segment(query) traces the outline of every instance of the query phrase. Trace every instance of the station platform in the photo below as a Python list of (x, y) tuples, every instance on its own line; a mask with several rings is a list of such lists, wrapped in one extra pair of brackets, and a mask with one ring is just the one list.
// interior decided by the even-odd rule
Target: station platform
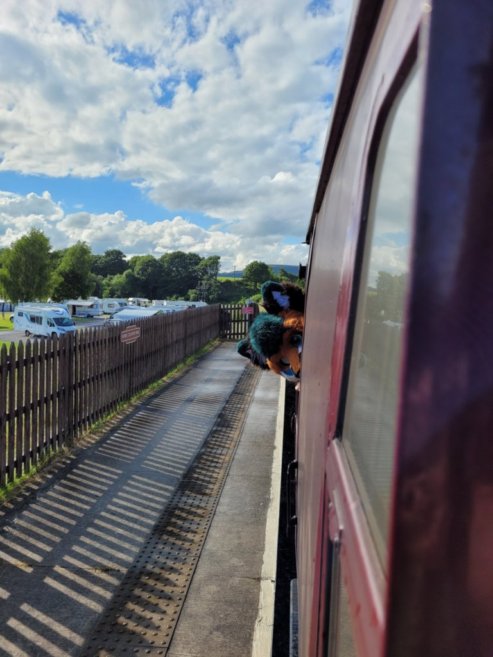
[(271, 653), (283, 426), (281, 378), (253, 367), (236, 353), (235, 344), (223, 343), (177, 377), (113, 419), (111, 423), (56, 460), (0, 509), (0, 657), (39, 657), (133, 655), (268, 657)]

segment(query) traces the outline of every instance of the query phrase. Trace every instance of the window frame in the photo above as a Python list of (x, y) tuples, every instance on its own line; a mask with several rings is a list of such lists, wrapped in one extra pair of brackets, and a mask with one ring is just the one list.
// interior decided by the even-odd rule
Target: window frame
[[(369, 657), (381, 657), (385, 643), (387, 594), (389, 572), (377, 550), (353, 471), (343, 445), (344, 420), (347, 404), (352, 352), (355, 346), (355, 335), (358, 300), (360, 296), (363, 270), (367, 249), (371, 247), (371, 235), (368, 230), (369, 218), (377, 161), (389, 118), (419, 59), (419, 42), (422, 37), (423, 24), (417, 30), (391, 84), (385, 97), (378, 108), (376, 121), (370, 137), (370, 143), (365, 170), (364, 192), (362, 197), (358, 238), (355, 253), (355, 264), (342, 372), (340, 383), (338, 411), (334, 438), (329, 442), (326, 461), (326, 474), (329, 544), (328, 557), (331, 570), (340, 572), (341, 586), (346, 588), (355, 642), (359, 654)], [(334, 627), (333, 615), (338, 615), (340, 595), (334, 595), (336, 586), (327, 591), (328, 599), (326, 605), (326, 627)], [(324, 654), (333, 657), (329, 650), (332, 638), (328, 636)], [(386, 558), (388, 563), (390, 559), (389, 550)]]

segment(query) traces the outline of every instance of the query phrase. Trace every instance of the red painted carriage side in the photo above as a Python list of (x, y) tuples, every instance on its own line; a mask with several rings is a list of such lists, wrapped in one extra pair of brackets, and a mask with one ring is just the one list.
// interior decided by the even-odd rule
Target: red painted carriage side
[[(367, 167), (372, 143), (391, 90), (412, 47), (422, 16), (422, 6), (402, 0), (395, 3), (385, 3), (379, 19), (377, 35), (367, 54), (361, 42), (348, 55), (344, 69), (358, 71), (357, 61), (365, 52), (366, 60), (355, 91), (345, 89), (345, 96), (336, 108), (327, 146), (312, 224), (308, 236), (311, 246), (307, 285), (306, 319), (303, 354), (303, 376), (300, 399), (298, 443), (298, 480), (297, 505), (299, 522), (297, 531), (298, 551), (298, 579), (300, 622), (299, 657), (313, 657), (322, 653), (325, 618), (322, 613), (325, 597), (323, 573), (327, 556), (328, 508), (320, 508), (321, 500), (332, 493), (326, 482), (326, 462), (329, 444), (334, 436), (339, 409), (339, 402), (357, 246), (365, 203), (365, 187), (371, 174)], [(368, 38), (369, 6), (377, 13), (381, 3), (362, 3), (359, 8), (365, 19), (355, 18), (353, 40), (357, 38), (357, 30), (361, 30), (361, 39)], [(382, 646), (382, 623), (375, 623), (378, 640), (360, 643), (361, 654), (374, 656), (379, 652), (370, 646)], [(381, 585), (376, 600), (371, 601), (373, 608), (383, 608), (385, 587)], [(361, 591), (349, 590), (350, 600), (358, 598)], [(347, 582), (356, 582), (354, 578), (346, 577)], [(355, 618), (356, 625), (362, 618)]]
[(386, 656), (391, 657), (490, 657), (493, 653), (493, 367), (493, 224), (491, 214), (493, 201), (493, 4), (488, 0), (466, 3), (455, 0), (434, 0), (431, 16), (422, 145), (416, 214), (411, 291), (409, 309), (397, 469)]

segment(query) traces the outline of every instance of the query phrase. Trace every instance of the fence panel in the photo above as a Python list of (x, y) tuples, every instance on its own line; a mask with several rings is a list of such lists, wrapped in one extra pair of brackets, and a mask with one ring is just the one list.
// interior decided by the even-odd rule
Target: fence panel
[(6, 347), (3, 344), (0, 350), (0, 399), (4, 402), (0, 408), (0, 445), (4, 447), (0, 451), (0, 486), (2, 487), (6, 485), (7, 459), (7, 438), (8, 434), (7, 423), (7, 411), (8, 389), (8, 360)]
[(85, 329), (59, 339), (31, 339), (0, 350), (0, 488), (26, 472), (46, 454), (57, 450), (79, 436), (107, 412), (163, 376), (186, 358), (220, 334), (220, 306), (216, 305), (138, 320), (132, 323), (140, 327), (140, 336), (135, 342), (125, 343), (121, 338), (122, 331), (129, 324)]
[[(38, 425), (39, 409), (39, 400), (40, 396), (39, 391), (39, 374), (40, 368), (39, 349), (39, 345), (38, 341), (33, 341), (32, 348), (32, 384), (30, 405), (32, 410), (31, 417), (31, 433), (32, 437), (31, 442), (31, 458), (33, 465), (37, 464), (39, 455), (38, 452), (38, 447), (39, 443), (38, 439), (39, 423)], [(26, 462), (26, 470), (28, 466)]]
[(46, 345), (45, 341), (36, 341), (38, 346), (38, 363), (39, 367), (38, 390), (38, 397), (35, 403), (39, 406), (38, 425), (37, 435), (35, 438), (35, 450), (38, 459), (41, 458), (46, 439), (46, 410), (44, 401), (46, 398), (47, 393), (46, 382), (46, 362), (45, 353)]
[(14, 477), (15, 451), (16, 431), (15, 432), (16, 412), (16, 354), (15, 345), (11, 344), (9, 352), (9, 358), (7, 374), (8, 382), (8, 400), (6, 404), (8, 408), (7, 441), (7, 464), (8, 481), (13, 481)]
[(228, 340), (240, 340), (246, 337), (249, 327), (259, 312), (258, 304), (250, 304), (246, 305), (238, 304), (221, 305), (221, 326), (220, 333), (222, 338)]

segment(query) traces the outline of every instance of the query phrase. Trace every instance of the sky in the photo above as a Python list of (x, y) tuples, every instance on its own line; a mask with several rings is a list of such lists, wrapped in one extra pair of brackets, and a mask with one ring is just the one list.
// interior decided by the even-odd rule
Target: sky
[(311, 212), (327, 132), (341, 68), (352, 0), (21, 0), (2, 0), (0, 19), (0, 247), (7, 247), (33, 227), (45, 232), (53, 249), (63, 249), (82, 239), (96, 255), (115, 247), (130, 256), (148, 254), (158, 257), (169, 251), (195, 252), (202, 257), (220, 255), (222, 271), (239, 270), (255, 259), (270, 264), (305, 264), (308, 246), (303, 245)]

